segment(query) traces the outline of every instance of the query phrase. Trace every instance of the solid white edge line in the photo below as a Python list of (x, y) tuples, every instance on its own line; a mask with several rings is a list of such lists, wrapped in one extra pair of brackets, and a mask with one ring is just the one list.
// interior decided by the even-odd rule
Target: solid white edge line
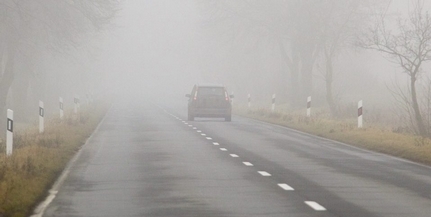
[(265, 171), (259, 171), (257, 172), (263, 176), (270, 176), (272, 175)]
[(54, 199), (59, 190), (59, 189), (67, 177), (72, 167), (81, 155), (83, 149), (89, 142), (93, 137), (94, 135), (99, 129), (102, 124), (105, 120), (109, 113), (111, 112), (112, 106), (108, 109), (108, 110), (103, 118), (99, 123), (92, 133), (86, 140), (84, 144), (85, 145), (82, 145), (78, 151), (68, 163), (60, 176), (55, 182), (52, 187), (49, 191), (49, 194), (45, 200), (43, 201), (34, 209), (33, 214), (31, 217), (42, 217), (46, 209)]
[(305, 201), (306, 204), (312, 208), (317, 211), (326, 211), (326, 208), (317, 203), (318, 202), (312, 201)]
[(244, 165), (249, 166), (253, 166), (253, 164), (249, 162), (243, 162)]
[(287, 191), (292, 191), (295, 189), (290, 186), (284, 183), (279, 183), (278, 186)]

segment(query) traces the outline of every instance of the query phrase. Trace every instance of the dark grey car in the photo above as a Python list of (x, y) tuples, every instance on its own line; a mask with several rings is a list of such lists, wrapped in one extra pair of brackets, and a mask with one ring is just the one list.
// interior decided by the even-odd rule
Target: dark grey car
[(225, 118), (225, 121), (231, 121), (231, 109), (232, 111), (231, 99), (234, 95), (228, 95), (226, 88), (222, 85), (215, 85), (210, 84), (206, 85), (195, 85), (192, 90), (191, 94), (185, 94), (189, 98), (188, 105), (188, 120), (193, 121), (195, 117), (214, 117)]

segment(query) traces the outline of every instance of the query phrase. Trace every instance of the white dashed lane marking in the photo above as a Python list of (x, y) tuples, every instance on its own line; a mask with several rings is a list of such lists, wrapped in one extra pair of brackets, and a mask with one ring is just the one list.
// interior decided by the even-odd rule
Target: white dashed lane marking
[(203, 131), (198, 130), (195, 132), (200, 133)]
[(213, 142), (213, 146), (214, 145), (218, 146), (220, 144), (216, 142)]
[(290, 186), (286, 184), (282, 183), (281, 183), (279, 184), (278, 185), (278, 186), (287, 191), (293, 191), (294, 189)]
[(324, 211), (327, 209), (325, 208), (316, 202), (312, 201), (305, 201), (306, 204), (312, 208), (317, 211)]
[(249, 162), (243, 162), (244, 165), (248, 166), (252, 166), (254, 165)]
[(234, 154), (230, 154), (230, 156), (235, 158), (240, 157), (238, 155)]
[(220, 148), (221, 151), (227, 151), (227, 149), (225, 148)]
[(198, 128), (194, 127), (192, 129), (196, 130)]
[(212, 140), (212, 138), (210, 137), (206, 137), (207, 140)]
[(205, 136), (207, 135), (203, 133), (200, 135)]
[(259, 171), (257, 172), (263, 176), (270, 176), (272, 175), (265, 171)]

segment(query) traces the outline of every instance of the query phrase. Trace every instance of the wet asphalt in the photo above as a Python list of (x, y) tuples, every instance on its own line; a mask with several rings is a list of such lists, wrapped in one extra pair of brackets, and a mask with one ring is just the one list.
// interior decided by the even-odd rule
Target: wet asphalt
[(129, 102), (113, 106), (98, 129), (82, 150), (55, 198), (45, 211), (44, 217), (140, 216), (159, 217), (166, 216), (221, 217), (236, 216), (241, 217), (268, 216), (275, 217), (296, 216), (307, 217), (346, 216), (350, 217), (381, 216), (393, 217), (402, 216), (429, 217), (431, 213), (431, 168), (377, 153), (370, 152), (282, 127), (236, 116), (229, 122), (219, 119), (198, 118), (191, 122), (187, 122), (185, 106), (169, 106), (162, 103), (150, 103), (134, 104)]

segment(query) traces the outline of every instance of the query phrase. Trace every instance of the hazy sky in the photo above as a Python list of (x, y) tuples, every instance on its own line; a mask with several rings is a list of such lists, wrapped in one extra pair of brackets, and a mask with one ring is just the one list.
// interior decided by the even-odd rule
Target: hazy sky
[(116, 22), (117, 27), (106, 35), (103, 47), (105, 51), (98, 59), (96, 68), (108, 74), (108, 83), (115, 84), (121, 91), (138, 92), (162, 92), (168, 88), (172, 91), (185, 93), (191, 90), (191, 86), (199, 76), (199, 70), (198, 25), (197, 12), (193, 1), (180, 1), (160, 0), (154, 1), (129, 0), (124, 2), (124, 6)]
[[(258, 65), (255, 61), (265, 61), (272, 64), (267, 64), (267, 70), (283, 70), (281, 65), (269, 62), (273, 57), (263, 53), (254, 56), (246, 52), (240, 62), (232, 64), (224, 52), (213, 46), (207, 46), (214, 39), (203, 33), (203, 20), (194, 0), (128, 0), (123, 2), (123, 7), (115, 21), (115, 27), (106, 33), (101, 44), (101, 53), (93, 67), (96, 72), (106, 74), (103, 84), (105, 89), (110, 89), (116, 92), (152, 95), (168, 95), (178, 97), (182, 97), (191, 90), (193, 83), (206, 82), (201, 76), (202, 70), (214, 70), (214, 78), (217, 78), (217, 70), (224, 69), (232, 70), (232, 73), (242, 73), (247, 72), (249, 66)], [(385, 83), (390, 83), (392, 78), (402, 74), (396, 71), (397, 66), (388, 62), (378, 52), (362, 51), (358, 55), (344, 56), (352, 60), (339, 59), (343, 64), (337, 67), (346, 78), (337, 78), (334, 84), (338, 90), (348, 88), (338, 92), (345, 94), (350, 91), (354, 92), (355, 98), (363, 98), (365, 94), (374, 94), (378, 91), (386, 92)], [(408, 10), (407, 0), (393, 0), (390, 11), (400, 12)], [(372, 87), (376, 87), (376, 82), (381, 84), (381, 88), (372, 91)], [(360, 83), (364, 77), (371, 79), (366, 83)], [(216, 80), (227, 85), (230, 81)], [(369, 57), (358, 62), (357, 58)]]

